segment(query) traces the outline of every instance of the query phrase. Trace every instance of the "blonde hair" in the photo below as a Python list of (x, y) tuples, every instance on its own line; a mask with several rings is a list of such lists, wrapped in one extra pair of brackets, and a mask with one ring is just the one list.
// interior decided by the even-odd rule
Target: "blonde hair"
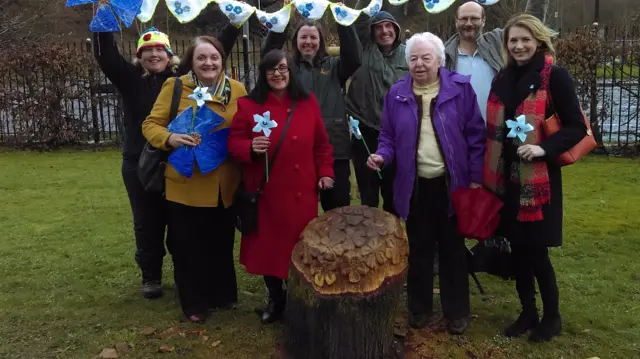
[(552, 38), (558, 34), (546, 26), (535, 16), (528, 14), (520, 14), (511, 18), (505, 25), (503, 35), (503, 55), (505, 62), (505, 66), (512, 65), (515, 61), (510, 54), (508, 49), (509, 33), (510, 29), (515, 26), (521, 27), (527, 29), (540, 44), (539, 50), (552, 57), (555, 61), (556, 53), (552, 43)]
[[(177, 56), (173, 55), (175, 56), (171, 56), (169, 62), (167, 66), (173, 73), (177, 73), (179, 68), (180, 63), (180, 59)], [(135, 57), (132, 61), (133, 64), (141, 70), (143, 78), (148, 76), (152, 74), (146, 69), (142, 66), (141, 61), (139, 58)]]

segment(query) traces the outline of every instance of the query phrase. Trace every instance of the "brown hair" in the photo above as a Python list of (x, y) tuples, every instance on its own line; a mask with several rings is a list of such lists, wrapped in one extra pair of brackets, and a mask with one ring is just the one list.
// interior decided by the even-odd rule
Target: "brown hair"
[(318, 51), (314, 57), (312, 64), (313, 66), (317, 66), (317, 64), (327, 56), (328, 56), (325, 45), (324, 33), (322, 25), (316, 21), (305, 19), (299, 23), (293, 35), (292, 42), (292, 46), (294, 53), (294, 59), (296, 63), (300, 63), (303, 59), (299, 49), (298, 50), (297, 41), (298, 33), (303, 26), (314, 27), (318, 31), (319, 35), (319, 44)]
[(553, 57), (555, 62), (556, 53), (552, 43), (552, 39), (556, 34), (555, 32), (547, 27), (535, 16), (528, 14), (521, 14), (513, 17), (505, 24), (503, 35), (503, 54), (505, 61), (505, 67), (515, 62), (508, 50), (509, 34), (511, 28), (515, 26), (527, 29), (540, 44), (538, 51), (542, 51), (546, 55)]
[(223, 73), (225, 69), (226, 55), (223, 46), (219, 40), (214, 37), (210, 36), (200, 36), (195, 38), (195, 39), (192, 43), (187, 49), (183, 58), (180, 63), (180, 73), (185, 74), (192, 70), (193, 63), (193, 59), (196, 47), (200, 44), (207, 43), (212, 45), (220, 54), (222, 61), (222, 67)]

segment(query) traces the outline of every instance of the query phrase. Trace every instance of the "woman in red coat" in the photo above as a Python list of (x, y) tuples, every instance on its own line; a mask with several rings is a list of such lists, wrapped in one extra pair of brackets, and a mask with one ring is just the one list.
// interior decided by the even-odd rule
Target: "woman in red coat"
[[(238, 100), (238, 110), (232, 123), (228, 144), (229, 154), (244, 164), (243, 181), (248, 192), (256, 192), (266, 173), (266, 158), (270, 161), (268, 178), (258, 202), (258, 231), (243, 235), (241, 244), (240, 261), (246, 268), (248, 273), (262, 275), (269, 291), (269, 301), (266, 309), (258, 311), (264, 324), (279, 320), (284, 310), (286, 297), (282, 282), (287, 276), (292, 251), (306, 225), (318, 215), (318, 191), (332, 188), (334, 175), (332, 151), (321, 115), (321, 110), (314, 95), (306, 92), (295, 79), (295, 72), (288, 70), (293, 67), (293, 60), (281, 50), (272, 50), (263, 57), (259, 66), (259, 77), (255, 89), (246, 97)], [(284, 131), (286, 131), (275, 161), (272, 165), (271, 160)], [(275, 127), (262, 125), (265, 118), (275, 122)], [(292, 112), (289, 126), (285, 126), (290, 112)]]

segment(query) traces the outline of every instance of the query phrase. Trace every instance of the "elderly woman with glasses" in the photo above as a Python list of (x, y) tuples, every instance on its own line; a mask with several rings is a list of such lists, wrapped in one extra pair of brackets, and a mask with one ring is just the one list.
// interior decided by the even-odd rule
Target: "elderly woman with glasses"
[(396, 213), (406, 221), (410, 250), (407, 290), (410, 327), (422, 328), (428, 325), (433, 315), (433, 261), (436, 244), (440, 260), (439, 272), (442, 308), (451, 334), (461, 334), (465, 331), (470, 310), (465, 239), (456, 233), (455, 216), (449, 194), (460, 188), (481, 187), (486, 130), (469, 77), (445, 69), (444, 45), (438, 37), (430, 33), (418, 33), (411, 37), (406, 44), (406, 56), (410, 72), (393, 86), (385, 97), (378, 150), (369, 157), (367, 164), (371, 169), (378, 171), (396, 161), (397, 169), (394, 185), (394, 201)]

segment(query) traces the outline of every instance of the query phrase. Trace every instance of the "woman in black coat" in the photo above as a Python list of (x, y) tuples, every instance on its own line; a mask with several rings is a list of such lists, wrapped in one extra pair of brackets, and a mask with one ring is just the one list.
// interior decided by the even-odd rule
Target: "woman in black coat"
[[(498, 195), (504, 202), (501, 224), (498, 233), (510, 240), (516, 272), (516, 288), (523, 309), (518, 319), (505, 330), (505, 335), (511, 337), (519, 336), (532, 329), (529, 339), (533, 341), (547, 341), (560, 333), (561, 319), (559, 311), (559, 295), (555, 273), (549, 257), (548, 247), (562, 246), (562, 227), (563, 217), (561, 168), (556, 163), (557, 157), (577, 144), (588, 133), (572, 79), (566, 69), (554, 65), (555, 52), (551, 43), (552, 32), (535, 17), (528, 15), (518, 15), (510, 20), (505, 27), (503, 43), (507, 65), (495, 76), (488, 102), (487, 119), (488, 138), (485, 157), (484, 186)], [(561, 130), (547, 138), (540, 125), (555, 112), (563, 126)], [(543, 304), (544, 316), (539, 322), (535, 293), (535, 280), (537, 280)]]
[[(165, 216), (165, 202), (162, 193), (146, 192), (137, 176), (138, 161), (146, 140), (142, 134), (141, 125), (150, 112), (166, 79), (180, 75), (178, 67), (179, 61), (171, 49), (168, 37), (157, 29), (151, 28), (142, 33), (139, 40), (135, 60), (131, 62), (124, 58), (119, 51), (113, 33), (94, 33), (94, 55), (104, 74), (119, 92), (122, 98), (124, 117), (124, 132), (122, 174), (132, 210), (136, 243), (135, 259), (142, 272), (142, 293), (145, 298), (157, 298), (163, 295), (161, 282), (163, 257), (166, 253), (164, 244), (166, 223)], [(230, 53), (240, 32), (235, 26), (228, 24), (218, 38), (223, 45), (226, 54)]]

